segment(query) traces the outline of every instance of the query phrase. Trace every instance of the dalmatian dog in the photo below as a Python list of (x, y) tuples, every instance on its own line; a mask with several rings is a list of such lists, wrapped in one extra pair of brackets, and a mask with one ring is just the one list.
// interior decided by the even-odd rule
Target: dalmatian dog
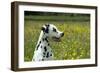
[(53, 39), (53, 40), (57, 41), (61, 40), (59, 39), (64, 36), (64, 33), (60, 31), (56, 28), (57, 27), (52, 24), (45, 24), (47, 25), (43, 25), (41, 31), (38, 42), (37, 43), (34, 53), (32, 60), (33, 61), (44, 61), (53, 60), (54, 58), (54, 56), (51, 48), (49, 43), (50, 39), (49, 38)]

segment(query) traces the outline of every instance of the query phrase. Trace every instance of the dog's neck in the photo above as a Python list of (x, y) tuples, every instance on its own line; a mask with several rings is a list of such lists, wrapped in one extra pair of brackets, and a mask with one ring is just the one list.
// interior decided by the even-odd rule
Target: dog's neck
[(46, 35), (42, 30), (41, 32), (37, 43), (38, 45), (41, 40), (42, 42), (44, 38), (45, 39), (48, 41), (48, 37)]

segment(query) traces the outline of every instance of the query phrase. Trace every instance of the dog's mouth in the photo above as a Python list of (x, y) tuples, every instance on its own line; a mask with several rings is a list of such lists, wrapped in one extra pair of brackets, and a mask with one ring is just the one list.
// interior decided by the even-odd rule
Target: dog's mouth
[(62, 40), (60, 38), (56, 37), (52, 37), (53, 40), (57, 42), (60, 42)]

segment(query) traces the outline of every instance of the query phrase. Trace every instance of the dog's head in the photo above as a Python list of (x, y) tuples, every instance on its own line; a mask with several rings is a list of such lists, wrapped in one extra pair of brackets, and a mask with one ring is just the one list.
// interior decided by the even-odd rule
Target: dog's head
[(65, 35), (64, 34), (64, 33), (58, 30), (57, 27), (52, 24), (47, 24), (43, 26), (42, 29), (46, 36), (50, 38), (53, 38), (54, 40), (58, 40)]

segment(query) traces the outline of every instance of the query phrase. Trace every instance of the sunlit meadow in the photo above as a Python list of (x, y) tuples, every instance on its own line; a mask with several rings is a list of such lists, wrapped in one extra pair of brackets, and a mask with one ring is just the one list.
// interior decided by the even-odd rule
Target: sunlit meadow
[[(38, 18), (42, 19), (43, 17), (43, 16), (38, 17), (34, 16), (25, 16), (24, 33), (24, 50), (25, 48), (24, 55), (24, 61), (31, 61), (34, 53), (34, 50), (35, 48), (40, 34), (41, 28), (45, 23), (53, 23), (60, 31), (64, 31), (64, 38), (63, 36), (60, 42), (50, 41), (49, 40), (50, 44), (51, 49), (52, 48), (54, 55), (54, 60), (69, 60), (84, 59), (90, 58), (90, 22), (89, 20), (85, 20), (85, 19), (89, 19), (89, 17), (84, 17), (82, 18), (78, 16), (69, 17), (70, 19), (74, 17), (74, 19), (81, 19), (78, 21), (68, 20), (67, 21), (68, 17), (63, 16), (62, 18), (63, 18), (66, 20), (61, 21), (53, 20), (54, 21), (50, 20), (51, 21), (43, 20), (35, 20), (30, 18)], [(59, 18), (59, 16), (52, 16), (54, 17), (50, 17), (53, 19)], [(44, 18), (48, 18), (50, 16), (45, 16)], [(65, 19), (66, 17), (67, 19)]]

